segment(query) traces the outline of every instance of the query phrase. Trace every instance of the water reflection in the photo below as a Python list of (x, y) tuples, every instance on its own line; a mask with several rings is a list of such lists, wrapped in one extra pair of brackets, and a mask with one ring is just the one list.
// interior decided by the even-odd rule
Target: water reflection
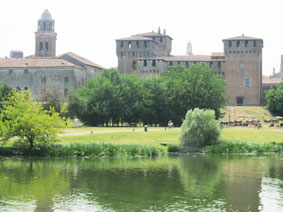
[(0, 159), (0, 211), (38, 211), (42, 212), (65, 211), (278, 211), (283, 210), (282, 200), (283, 196), (283, 157), (279, 155), (271, 155), (262, 157), (254, 156), (224, 156), (202, 155), (183, 155), (149, 159), (75, 159), (28, 159), (4, 158)]

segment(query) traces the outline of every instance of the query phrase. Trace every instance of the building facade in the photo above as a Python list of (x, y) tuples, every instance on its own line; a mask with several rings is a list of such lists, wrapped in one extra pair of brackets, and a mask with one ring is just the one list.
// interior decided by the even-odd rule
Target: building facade
[[(0, 81), (6, 83), (19, 90), (30, 90), (35, 98), (40, 101), (46, 101), (50, 96), (60, 100), (65, 100), (65, 98), (70, 91), (83, 85), (88, 78), (96, 78), (103, 68), (95, 63), (80, 56), (74, 53), (70, 52), (60, 55), (56, 57), (56, 44), (57, 34), (55, 33), (54, 26), (55, 22), (52, 18), (48, 10), (45, 10), (38, 22), (38, 29), (35, 33), (35, 54), (24, 58), (20, 56), (11, 53), (11, 58), (0, 58)], [(11, 51), (17, 53), (18, 51)]]
[[(160, 49), (159, 43), (155, 43), (154, 48), (149, 50), (149, 54), (141, 54), (133, 58), (124, 57), (122, 61), (121, 55), (125, 52), (129, 52), (129, 48), (125, 49), (121, 48), (121, 42), (123, 42), (123, 46), (128, 46), (130, 42), (131, 44), (137, 42), (137, 39), (141, 40), (145, 38), (144, 35), (152, 34), (152, 36), (159, 33), (154, 33), (141, 34), (128, 38), (116, 40), (116, 51), (118, 58), (118, 68), (121, 73), (129, 73), (136, 71), (140, 77), (145, 76), (150, 77), (167, 71), (169, 66), (177, 65), (181, 65), (188, 68), (193, 64), (207, 64), (212, 68), (214, 73), (225, 78), (227, 82), (227, 92), (226, 94), (229, 99), (229, 105), (233, 106), (240, 105), (261, 105), (263, 92), (262, 89), (262, 56), (263, 40), (261, 39), (245, 36), (243, 35), (223, 40), (224, 46), (224, 52), (216, 53), (209, 55), (172, 56), (170, 55), (172, 43), (172, 38), (168, 36), (167, 39), (167, 45), (163, 45), (163, 49), (167, 49), (160, 54), (156, 54), (156, 49)], [(156, 40), (149, 36), (146, 38), (148, 42), (156, 42)], [(131, 64), (135, 64), (135, 66), (131, 66)], [(126, 68), (127, 72), (123, 72)], [(149, 37), (152, 40), (148, 40)]]

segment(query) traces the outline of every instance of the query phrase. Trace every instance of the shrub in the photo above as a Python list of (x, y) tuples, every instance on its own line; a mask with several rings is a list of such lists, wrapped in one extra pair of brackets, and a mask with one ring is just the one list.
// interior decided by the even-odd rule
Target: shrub
[(212, 110), (205, 110), (196, 108), (195, 110), (189, 110), (186, 115), (186, 119), (184, 121), (181, 127), (180, 140), (183, 146), (197, 148), (199, 149), (206, 146), (212, 145), (217, 143), (220, 133), (220, 127), (219, 123), (215, 118), (215, 112)]

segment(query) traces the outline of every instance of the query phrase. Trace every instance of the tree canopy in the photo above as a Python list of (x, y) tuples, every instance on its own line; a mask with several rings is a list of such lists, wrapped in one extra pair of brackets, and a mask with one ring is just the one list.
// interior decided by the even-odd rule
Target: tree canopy
[(56, 141), (57, 139), (57, 134), (61, 128), (65, 126), (65, 122), (60, 118), (59, 113), (53, 111), (49, 115), (48, 111), (43, 110), (42, 105), (35, 103), (33, 98), (31, 98), (31, 94), (27, 91), (19, 92), (13, 90), (11, 94), (8, 98), (4, 103), (2, 112), (0, 115), (0, 137), (2, 141), (6, 141), (13, 137), (17, 138), (19, 142), (29, 145), (30, 149), (39, 144), (43, 145), (47, 145)]
[(139, 78), (136, 74), (126, 75), (122, 75), (115, 69), (104, 70), (96, 80), (92, 79), (88, 80), (84, 86), (74, 91), (68, 98), (68, 109), (71, 115), (78, 117), (84, 124), (94, 126), (103, 125), (111, 123), (117, 125), (120, 123), (142, 122), (143, 124), (165, 126), (167, 125), (168, 120), (172, 120), (176, 126), (180, 126), (185, 116), (187, 110), (197, 108), (214, 109), (217, 119), (220, 115), (220, 109), (226, 105), (227, 101), (225, 96), (226, 88), (226, 83), (222, 76), (214, 75), (212, 69), (205, 65), (192, 65), (190, 69), (186, 69), (181, 66), (170, 66), (168, 72), (151, 78)]
[(267, 106), (268, 109), (272, 114), (280, 116), (283, 116), (283, 83), (282, 83), (277, 87), (279, 88), (275, 89), (267, 90), (266, 94)]

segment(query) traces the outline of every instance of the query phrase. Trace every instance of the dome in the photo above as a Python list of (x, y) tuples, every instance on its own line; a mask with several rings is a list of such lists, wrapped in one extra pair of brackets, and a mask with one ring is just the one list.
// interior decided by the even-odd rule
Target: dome
[(46, 8), (45, 10), (41, 16), (41, 19), (50, 20), (52, 20), (52, 18), (50, 13)]

